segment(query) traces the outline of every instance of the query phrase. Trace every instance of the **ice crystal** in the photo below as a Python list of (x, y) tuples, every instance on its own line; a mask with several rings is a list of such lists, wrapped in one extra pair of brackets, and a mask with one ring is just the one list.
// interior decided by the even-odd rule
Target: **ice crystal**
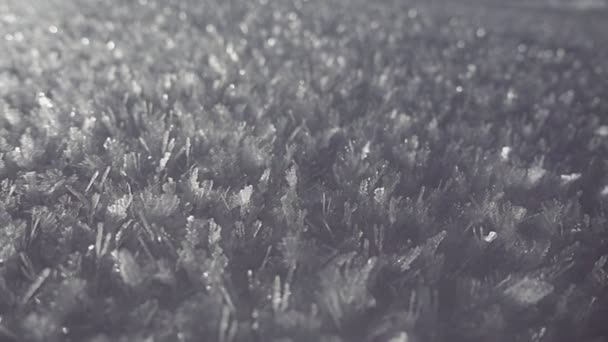
[(603, 335), (607, 261), (605, 236), (607, 187), (605, 98), (607, 22), (588, 12), (574, 13), (585, 6), (548, 1), (560, 11), (527, 11), (517, 3), (504, 12), (477, 2), (455, 1), (446, 5), (336, 0), (276, 1), (77, 1), (0, 1), (0, 309), (0, 340), (23, 341), (286, 341), (501, 341), (583, 340)]
[(17, 251), (19, 244), (19, 240), (25, 238), (26, 226), (25, 222), (18, 222), (12, 223), (12, 222), (4, 226), (2, 230), (0, 230), (0, 262), (4, 262), (13, 256), (14, 256)]
[(604, 125), (599, 127), (595, 130), (595, 134), (602, 137), (607, 137), (608, 135), (608, 126)]
[(553, 292), (554, 288), (551, 284), (540, 279), (524, 277), (504, 291), (504, 294), (511, 298), (521, 305), (534, 305)]
[(527, 180), (531, 185), (535, 185), (536, 184), (542, 179), (546, 172), (546, 170), (539, 166), (533, 166), (527, 170)]
[(51, 99), (47, 97), (47, 96), (45, 93), (41, 92), (37, 94), (37, 101), (40, 107), (48, 109), (50, 109), (54, 108), (54, 105)]
[(354, 255), (350, 254), (339, 257), (323, 274), (321, 281), (322, 288), (321, 297), (321, 302), (336, 325), (341, 326), (347, 320), (352, 318), (363, 311), (372, 307), (376, 304), (375, 298), (370, 294), (368, 288), (372, 273), (377, 263), (377, 259), (369, 259), (363, 266), (357, 266), (353, 259)]
[(248, 206), (252, 195), (253, 190), (253, 186), (252, 185), (248, 185), (239, 191), (238, 195), (238, 199), (237, 201), (239, 205), (245, 208)]
[(143, 280), (143, 276), (142, 271), (140, 267), (137, 263), (132, 254), (126, 249), (121, 249), (112, 252), (112, 255), (116, 260), (118, 271), (121, 277), (126, 284), (130, 286), (136, 286), (140, 284)]
[(501, 148), (501, 150), (500, 155), (502, 159), (506, 161), (507, 160), (509, 159), (512, 149), (512, 148), (508, 146), (505, 146)]
[(133, 200), (133, 196), (129, 194), (118, 199), (111, 205), (107, 209), (109, 214), (115, 218), (119, 220), (126, 218), (127, 210), (131, 204)]
[(495, 240), (498, 236), (498, 234), (494, 231), (490, 231), (487, 235), (483, 236), (484, 241), (488, 242), (489, 243)]

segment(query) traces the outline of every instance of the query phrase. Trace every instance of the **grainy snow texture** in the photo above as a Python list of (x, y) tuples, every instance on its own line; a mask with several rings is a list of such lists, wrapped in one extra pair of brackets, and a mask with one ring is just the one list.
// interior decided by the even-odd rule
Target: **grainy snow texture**
[(215, 341), (432, 342), (463, 341), (608, 342), (608, 14), (605, 1), (528, 0), (378, 1), (351, 0), (138, 0), (1, 0), (0, 5), (0, 341)]

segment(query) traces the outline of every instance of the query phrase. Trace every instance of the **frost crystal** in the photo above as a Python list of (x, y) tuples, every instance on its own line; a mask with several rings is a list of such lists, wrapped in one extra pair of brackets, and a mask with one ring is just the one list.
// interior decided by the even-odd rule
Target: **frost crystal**
[(290, 187), (290, 188), (294, 189), (296, 187), (298, 179), (297, 176), (297, 174), (295, 166), (293, 166), (287, 171), (286, 178), (286, 179)]
[(517, 222), (523, 219), (527, 212), (527, 209), (523, 207), (519, 206), (513, 206), (512, 209), (513, 216)]
[(608, 126), (606, 125), (602, 126), (601, 126), (596, 129), (595, 134), (596, 134), (602, 137), (608, 137)]
[(512, 148), (508, 146), (503, 146), (505, 147), (502, 147), (500, 155), (502, 160), (506, 161), (509, 160), (510, 155), (512, 151)]
[(363, 160), (366, 159), (371, 151), (370, 146), (370, 142), (368, 141), (364, 146), (362, 149), (361, 155), (361, 159)]
[(387, 341), (391, 342), (408, 342), (410, 341), (407, 333), (403, 331), (401, 331), (396, 335), (392, 337)]
[(119, 272), (123, 280), (127, 285), (132, 286), (136, 286), (142, 282), (143, 278), (142, 271), (132, 255), (127, 249), (121, 249), (112, 253), (112, 254), (116, 260)]
[(488, 242), (489, 243), (495, 240), (498, 236), (498, 234), (494, 231), (490, 231), (488, 234), (483, 237), (484, 241)]
[(245, 186), (242, 190), (240, 190), (238, 195), (239, 203), (242, 207), (246, 207), (249, 205), (250, 199), (252, 195), (253, 190), (253, 186), (251, 185), (247, 185), (249, 186)]
[(410, 269), (411, 265), (420, 255), (423, 249), (419, 246), (412, 249), (405, 255), (399, 258), (396, 262), (399, 267), (402, 271), (406, 271)]
[[(277, 1), (81, 0), (78, 7), (67, 1), (0, 0), (0, 267), (0, 340), (21, 341), (252, 341), (494, 341), (585, 340), (600, 331), (608, 281), (605, 229), (608, 198), (608, 165), (602, 155), (608, 145), (606, 82), (608, 67), (595, 57), (608, 54), (603, 32), (608, 30), (608, 21), (597, 20), (591, 29), (579, 16), (527, 13), (521, 5), (505, 14), (483, 4), (471, 12), (456, 4), (440, 9), (420, 1), (391, 6), (392, 1), (305, 0)], [(568, 0), (538, 0), (540, 6)], [(578, 0), (569, 2), (603, 2), (608, 0)]]
[(26, 230), (26, 226), (25, 222), (21, 222), (20, 224), (16, 225), (12, 223), (7, 226), (3, 227), (0, 231), (0, 263), (5, 261), (9, 258), (16, 253), (16, 248), (18, 241), (22, 237)]
[(571, 174), (564, 174), (560, 176), (560, 178), (564, 183), (568, 183), (580, 179), (581, 175), (580, 173), (573, 173)]
[(536, 185), (545, 174), (547, 172), (542, 167), (538, 166), (534, 166), (530, 168), (529, 168), (527, 172), (527, 179), (530, 185)]
[(119, 219), (125, 219), (127, 212), (127, 210), (131, 204), (133, 199), (133, 195), (125, 195), (117, 200), (111, 205), (107, 209), (109, 214)]
[(40, 107), (49, 109), (54, 108), (54, 105), (52, 101), (47, 97), (45, 93), (41, 92), (37, 94), (37, 101), (40, 106)]
[(504, 291), (504, 294), (511, 298), (521, 305), (533, 305), (537, 303), (548, 295), (553, 292), (554, 286), (542, 280), (525, 277)]
[(385, 198), (385, 191), (384, 187), (379, 187), (374, 190), (374, 199), (377, 203), (381, 204), (384, 202)]

